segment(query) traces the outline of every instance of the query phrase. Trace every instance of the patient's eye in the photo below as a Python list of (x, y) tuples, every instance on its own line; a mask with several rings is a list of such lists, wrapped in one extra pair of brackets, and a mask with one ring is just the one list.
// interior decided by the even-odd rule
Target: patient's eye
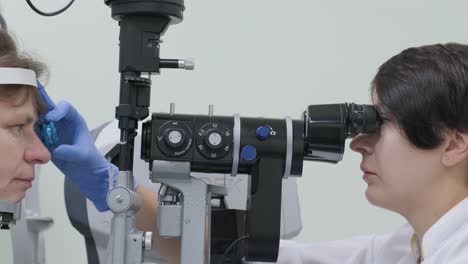
[(10, 130), (16, 135), (23, 135), (24, 131), (25, 124), (21, 123), (17, 124), (14, 124), (9, 126)]

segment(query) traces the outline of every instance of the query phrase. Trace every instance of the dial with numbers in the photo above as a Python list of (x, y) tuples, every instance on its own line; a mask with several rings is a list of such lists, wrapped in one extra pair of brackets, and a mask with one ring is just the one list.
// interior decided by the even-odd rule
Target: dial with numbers
[(198, 129), (196, 136), (196, 147), (199, 152), (205, 157), (209, 159), (218, 159), (223, 157), (231, 150), (232, 146), (232, 134), (230, 130), (226, 127), (217, 123), (207, 123)]

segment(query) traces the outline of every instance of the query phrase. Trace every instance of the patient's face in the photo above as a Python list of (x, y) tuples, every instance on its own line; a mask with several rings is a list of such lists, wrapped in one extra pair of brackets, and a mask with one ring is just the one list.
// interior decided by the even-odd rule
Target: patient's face
[(13, 100), (4, 100), (4, 98), (0, 98), (0, 200), (5, 200), (11, 203), (16, 203), (25, 197), (26, 192), (32, 185), (34, 178), (34, 165), (46, 163), (50, 160), (50, 155), (48, 151), (37, 136), (34, 130), (34, 126), (37, 120), (37, 114), (33, 104), (32, 96), (24, 94)]

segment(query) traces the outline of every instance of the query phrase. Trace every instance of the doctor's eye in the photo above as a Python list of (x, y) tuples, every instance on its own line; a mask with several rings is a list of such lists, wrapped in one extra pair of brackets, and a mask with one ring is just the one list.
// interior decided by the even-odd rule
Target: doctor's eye
[(382, 125), (386, 123), (394, 121), (386, 114), (381, 112), (379, 112), (378, 116), (379, 114), (380, 124), (378, 125)]
[(392, 120), (388, 117), (384, 115), (381, 115), (381, 118), (382, 122), (381, 120), (382, 123), (391, 122)]

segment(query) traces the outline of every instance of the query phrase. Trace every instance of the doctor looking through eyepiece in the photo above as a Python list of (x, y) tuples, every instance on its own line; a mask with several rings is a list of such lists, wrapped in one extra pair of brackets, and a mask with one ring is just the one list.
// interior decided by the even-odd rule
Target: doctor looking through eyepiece
[(380, 66), (371, 86), (372, 101), (379, 112), (382, 122), (376, 133), (361, 134), (354, 138), (350, 145), (351, 149), (362, 155), (361, 168), (364, 174), (363, 179), (367, 185), (365, 194), (370, 204), (398, 213), (409, 222), (394, 232), (383, 236), (364, 236), (351, 239), (319, 243), (303, 244), (290, 241), (282, 241), (277, 263), (288, 264), (308, 263), (353, 264), (409, 264), (418, 263), (427, 264), (444, 263), (457, 264), (468, 263), (468, 78), (468, 45), (450, 43), (425, 46), (407, 49), (396, 55)]

